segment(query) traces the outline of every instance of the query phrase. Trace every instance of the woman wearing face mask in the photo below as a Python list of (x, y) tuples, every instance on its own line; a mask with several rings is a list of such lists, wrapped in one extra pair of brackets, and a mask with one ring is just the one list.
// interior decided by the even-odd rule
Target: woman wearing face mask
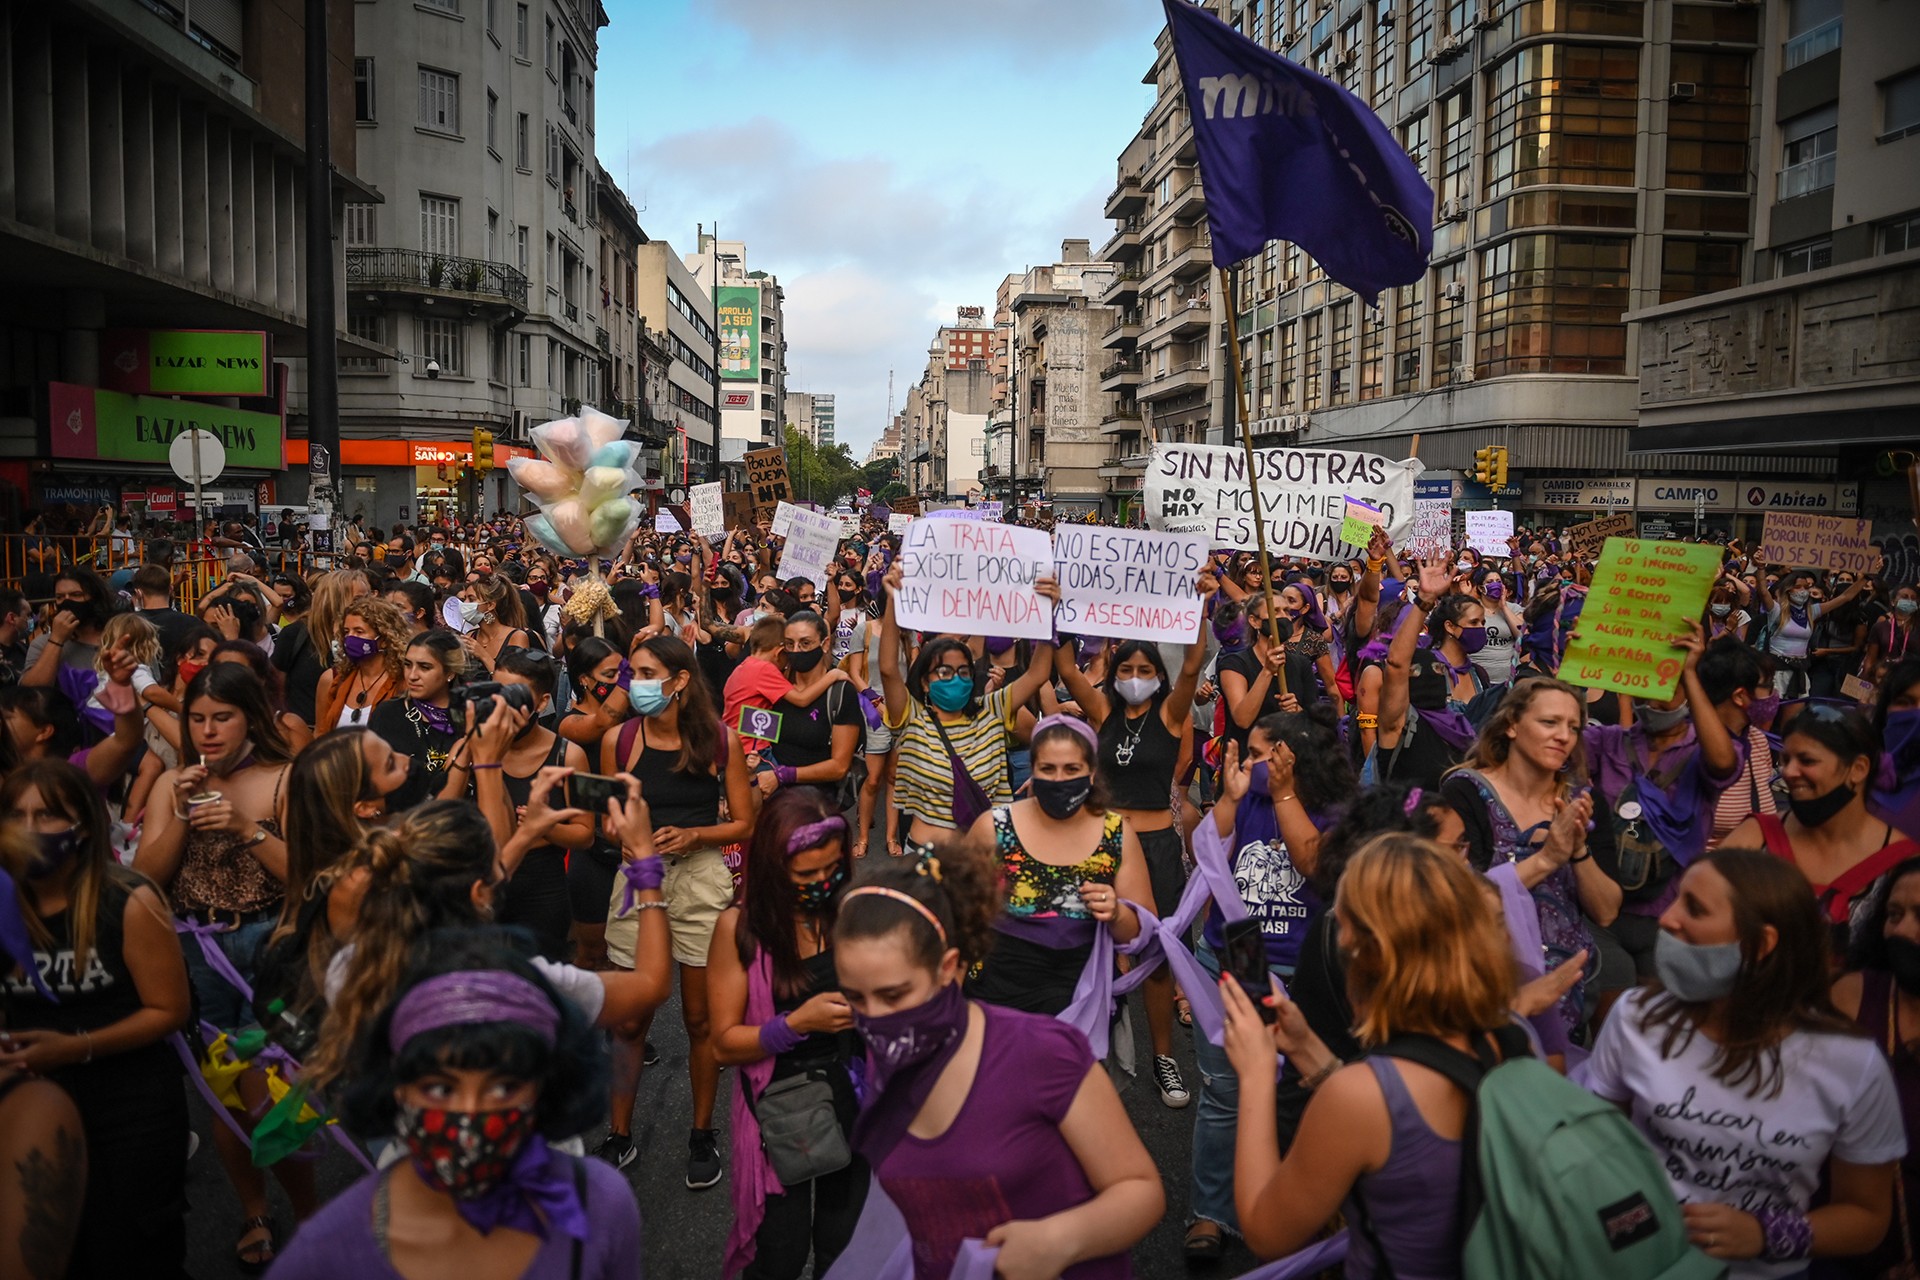
[[(1809, 647), (1809, 695), (1815, 697), (1840, 697), (1843, 680), (1861, 669), (1870, 621), (1877, 620), (1879, 609), (1870, 583), (1854, 594), (1857, 578), (1853, 571), (1838, 571), (1828, 578), (1824, 595), (1816, 587), (1815, 599), (1829, 598), (1829, 602), (1814, 625)], [(1870, 605), (1877, 611), (1871, 619), (1867, 611)]]
[(277, 637), (271, 662), (285, 677), (288, 709), (317, 728), (318, 707), (317, 696), (319, 683), (340, 656), (341, 625), (346, 608), (356, 599), (372, 591), (365, 574), (357, 570), (337, 570), (319, 576), (312, 585), (312, 604), (306, 616), (288, 627)]
[(316, 737), (336, 728), (367, 725), (373, 708), (404, 690), (404, 660), (410, 636), (404, 617), (396, 607), (379, 597), (369, 596), (354, 600), (341, 613), (340, 659), (321, 677), (315, 693), (320, 715), (314, 726)]
[[(1757, 587), (1759, 602), (1768, 620), (1769, 639), (1766, 646), (1777, 662), (1776, 691), (1786, 698), (1801, 697), (1807, 692), (1814, 624), (1827, 612), (1837, 610), (1852, 602), (1871, 583), (1868, 574), (1856, 579), (1843, 593), (1825, 602), (1814, 600), (1812, 572), (1795, 570), (1780, 580), (1786, 589), (1777, 600), (1762, 578)], [(1881, 564), (1875, 563), (1874, 572), (1878, 573)]]
[[(1297, 710), (1315, 700), (1315, 663), (1303, 647), (1295, 645), (1292, 615), (1282, 617), (1280, 647), (1274, 647), (1264, 594), (1249, 597), (1244, 603), (1243, 627), (1236, 636), (1244, 646), (1230, 649), (1224, 641), (1215, 665), (1225, 734), (1228, 741), (1244, 748), (1253, 723), (1281, 710)], [(1297, 608), (1303, 599), (1298, 589), (1288, 587)]]
[(68, 1275), (184, 1277), (187, 1156), (190, 1126), (178, 1059), (164, 1038), (188, 1025), (192, 1001), (178, 937), (162, 894), (145, 877), (118, 865), (113, 856), (110, 821), (92, 781), (70, 763), (49, 760), (25, 763), (0, 780), (0, 820), (8, 828), (0, 848), (0, 916), (13, 918), (0, 959), (0, 1007), (7, 1031), (0, 1033), (0, 1067), (49, 1078), (71, 1097), (84, 1124), (85, 1158), (72, 1151), (45, 1174), (85, 1179), (85, 1197)]
[(504, 576), (487, 574), (470, 584), (468, 596), (460, 605), (462, 625), (466, 627), (469, 648), (491, 672), (495, 669), (501, 652), (509, 647), (528, 648), (535, 643), (529, 630), (518, 591)]
[(444, 935), (413, 963), (391, 1006), (380, 1013), (354, 1048), (341, 1109), (344, 1124), (363, 1136), (398, 1136), (408, 1157), (349, 1186), (297, 1235), (273, 1275), (303, 1280), (349, 1275), (508, 1274), (532, 1280), (613, 1280), (634, 1275), (642, 1251), (640, 1220), (632, 1191), (614, 1169), (548, 1147), (590, 1126), (603, 1103), (607, 1067), (599, 1037), (568, 997), (495, 932), (477, 929)]
[(1059, 714), (1042, 720), (1033, 737), (1034, 769), (1029, 798), (996, 808), (976, 821), (967, 836), (975, 847), (993, 852), (1007, 883), (1006, 913), (994, 923), (998, 935), (991, 955), (968, 977), (967, 995), (984, 1002), (1056, 1017), (1071, 1004), (1099, 927), (1106, 926), (1116, 941), (1128, 942), (1139, 933), (1140, 921), (1131, 904), (1152, 896), (1138, 842), (1117, 811), (1107, 808), (1105, 790), (1094, 778), (1098, 737), (1084, 722)]
[[(657, 636), (638, 643), (628, 657), (634, 675), (628, 694), (636, 715), (606, 736), (601, 745), (601, 773), (629, 773), (636, 777), (651, 810), (653, 843), (666, 860), (664, 895), (672, 936), (672, 958), (679, 973), (682, 1017), (688, 1033), (693, 1116), (686, 1183), (693, 1190), (717, 1184), (723, 1168), (712, 1123), (718, 1077), (710, 1040), (706, 969), (715, 923), (733, 901), (735, 884), (719, 849), (746, 836), (754, 809), (753, 791), (738, 737), (722, 724), (691, 649), (676, 637)], [(611, 1128), (599, 1155), (623, 1167), (637, 1156), (630, 1134), (649, 1018), (639, 1025), (622, 1029), (614, 1041)], [(651, 913), (624, 909), (624, 886), (616, 886), (605, 933), (609, 963), (620, 969), (636, 963), (632, 940), (637, 918)]]
[(86, 568), (74, 568), (62, 572), (54, 581), (54, 607), (29, 645), (18, 683), (25, 687), (57, 687), (77, 713), (99, 681), (96, 669), (104, 627), (113, 614), (112, 595), (103, 580)]
[(1920, 590), (1912, 586), (1901, 586), (1895, 590), (1892, 602), (1892, 612), (1874, 624), (1868, 635), (1862, 667), (1863, 678), (1877, 686), (1882, 684), (1890, 668), (1911, 658), (1920, 659), (1920, 651), (1912, 650), (1912, 644), (1920, 618)]
[[(1514, 862), (1521, 884), (1531, 892), (1538, 914), (1546, 968), (1554, 969), (1583, 950), (1589, 955), (1584, 981), (1597, 978), (1599, 950), (1586, 922), (1609, 927), (1619, 913), (1623, 893), (1613, 874), (1613, 829), (1604, 810), (1595, 822), (1596, 802), (1588, 781), (1582, 738), (1584, 709), (1571, 685), (1537, 677), (1521, 682), (1508, 692), (1482, 727), (1462, 766), (1447, 777), (1441, 792), (1466, 823), (1469, 862), (1479, 871)], [(1560, 1003), (1559, 1011), (1568, 1034), (1576, 1039), (1591, 1010), (1584, 985), (1576, 985)]]
[(1472, 573), (1473, 596), (1482, 604), (1486, 640), (1472, 659), (1494, 685), (1512, 681), (1515, 658), (1515, 648), (1523, 627), (1521, 615), (1508, 596), (1508, 585), (1501, 574), (1483, 565)]
[(1472, 744), (1475, 731), (1467, 711), (1479, 693), (1484, 676), (1468, 659), (1467, 646), (1485, 637), (1484, 628), (1468, 628), (1483, 609), (1470, 595), (1447, 594), (1449, 569), (1444, 555), (1421, 560), (1414, 590), (1405, 598), (1379, 671), (1374, 743), (1368, 768), (1371, 779), (1434, 789)]
[(452, 708), (452, 681), (464, 674), (467, 654), (458, 637), (446, 629), (436, 628), (417, 634), (406, 647), (403, 667), (405, 696), (384, 701), (372, 711), (367, 727), (412, 761), (417, 784), (410, 784), (396, 811), (435, 795), (458, 791), (465, 783), (450, 776), (450, 760), (466, 726), (455, 723)]
[[(1182, 776), (1192, 750), (1191, 709), (1205, 652), (1206, 606), (1202, 603), (1200, 631), (1188, 645), (1178, 678), (1170, 680), (1156, 644), (1128, 640), (1114, 653), (1105, 687), (1095, 689), (1071, 662), (1056, 657), (1056, 668), (1098, 732), (1099, 760), (1096, 775), (1140, 847), (1150, 883), (1152, 910), (1163, 919), (1173, 913), (1186, 886), (1185, 842), (1170, 805), (1176, 777)], [(1173, 1053), (1172, 1031), (1174, 995), (1172, 975), (1163, 965), (1147, 980), (1144, 996), (1154, 1054), (1154, 1077), (1164, 1104), (1182, 1108), (1191, 1100)], [(1195, 588), (1203, 603), (1218, 589), (1213, 575), (1202, 573)]]
[[(619, 650), (605, 640), (588, 635), (574, 641), (565, 661), (575, 697), (555, 728), (560, 736), (584, 749), (596, 763), (601, 739), (631, 714), (626, 685), (631, 673)], [(588, 969), (601, 969), (606, 963), (605, 931), (608, 901), (620, 866), (619, 849), (597, 829), (590, 845), (567, 859), (567, 883), (572, 917), (571, 930), (575, 962)]]
[[(1008, 732), (1016, 725), (1018, 713), (1045, 685), (1053, 666), (1053, 645), (1037, 641), (1025, 673), (987, 694), (976, 690), (974, 656), (966, 643), (950, 635), (933, 638), (923, 645), (904, 677), (901, 671), (901, 641), (893, 602), (903, 580), (903, 566), (897, 561), (884, 578), (889, 603), (882, 617), (879, 667), (885, 692), (886, 722), (894, 734), (896, 758), (895, 796), (900, 810), (910, 816), (906, 852), (918, 856), (928, 845), (977, 820), (988, 806), (1009, 804), (1014, 800), (1008, 766)], [(1035, 582), (1035, 592), (1057, 602), (1059, 589), (1050, 576)], [(968, 779), (977, 791), (964, 805), (956, 803), (961, 779)]]
[[(1165, 1210), (1160, 1178), (1105, 1072), (1079, 1032), (1056, 1020), (968, 1000), (960, 984), (968, 965), (984, 957), (1001, 899), (993, 861), (963, 846), (945, 846), (931, 857), (869, 863), (861, 882), (842, 896), (833, 940), (837, 976), (869, 1054), (871, 1099), (854, 1128), (854, 1146), (904, 1218), (920, 1275), (946, 1276), (967, 1237), (998, 1247), (998, 1274), (1115, 1280), (1133, 1275), (1127, 1254)], [(881, 1257), (851, 1273), (877, 1272)]]
[(1710, 639), (1716, 639), (1723, 635), (1731, 635), (1743, 641), (1747, 639), (1752, 623), (1752, 616), (1745, 607), (1749, 594), (1746, 584), (1736, 577), (1724, 574), (1716, 583), (1709, 597), (1707, 627)]
[[(1622, 1106), (1666, 1164), (1692, 1242), (1711, 1257), (1729, 1262), (1732, 1280), (1774, 1280), (1805, 1275), (1809, 1258), (1859, 1255), (1879, 1244), (1888, 1229), (1895, 1165), (1906, 1146), (1891, 1074), (1879, 1049), (1840, 1015), (1829, 998), (1826, 933), (1804, 877), (1782, 861), (1755, 850), (1722, 847), (1687, 868), (1676, 900), (1662, 916), (1656, 959), (1659, 982), (1623, 997), (1601, 1029), (1592, 1056), (1572, 1073), (1587, 1089)], [(1812, 1207), (1823, 1169), (1829, 1186), (1824, 1204)]]
[(1920, 857), (1901, 862), (1888, 877), (1887, 888), (1855, 941), (1847, 973), (1833, 985), (1833, 1003), (1871, 1037), (1888, 1060), (1899, 1101), (1907, 1147), (1894, 1188), (1896, 1203), (1890, 1230), (1874, 1251), (1854, 1264), (1854, 1273), (1869, 1276), (1897, 1275), (1917, 1257), (1914, 1224), (1920, 1221), (1920, 1057), (1914, 1029), (1920, 1028)]
[(1834, 956), (1845, 955), (1852, 929), (1864, 920), (1884, 890), (1884, 878), (1895, 864), (1920, 851), (1907, 832), (1871, 813), (1866, 798), (1879, 766), (1880, 744), (1865, 714), (1823, 703), (1805, 704), (1784, 736), (1782, 775), (1788, 792), (1789, 816), (1756, 815), (1729, 835), (1728, 846), (1765, 849), (1796, 866), (1812, 884), (1822, 912), (1834, 929)]
[[(851, 822), (857, 811), (859, 794), (864, 780), (864, 760), (857, 771), (854, 762), (867, 724), (857, 686), (850, 680), (834, 680), (811, 704), (780, 706), (783, 718), (779, 741), (762, 754), (772, 765), (755, 775), (761, 794), (771, 795), (777, 787), (809, 786), (824, 790)], [(818, 613), (801, 612), (789, 619), (785, 627), (783, 661), (793, 680), (802, 685), (816, 676), (829, 657), (827, 624)]]
[(713, 1045), (718, 1062), (744, 1069), (731, 1110), (734, 1222), (721, 1274), (763, 1280), (799, 1280), (811, 1254), (814, 1275), (824, 1275), (850, 1238), (865, 1201), (870, 1172), (860, 1158), (784, 1185), (762, 1148), (757, 1113), (771, 1085), (783, 1093), (809, 1080), (826, 1085), (830, 1109), (843, 1138), (850, 1134), (858, 1108), (852, 1063), (865, 1056), (834, 969), (832, 933), (848, 866), (847, 824), (816, 790), (782, 791), (764, 803), (746, 851), (744, 881), (751, 886), (742, 905), (722, 914), (715, 931), (709, 966)]

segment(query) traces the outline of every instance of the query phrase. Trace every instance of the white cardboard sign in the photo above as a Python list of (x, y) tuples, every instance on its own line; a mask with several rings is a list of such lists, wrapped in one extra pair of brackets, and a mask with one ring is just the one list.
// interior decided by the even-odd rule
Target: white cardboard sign
[(1055, 622), (1061, 631), (1081, 635), (1178, 643), (1194, 643), (1202, 613), (1202, 603), (1194, 588), (1196, 576), (1209, 557), (1206, 538), (1191, 534), (1168, 534), (1113, 527), (1061, 524), (1054, 531), (1055, 575), (1063, 594)]
[(1033, 589), (1034, 582), (1054, 571), (1053, 540), (1043, 531), (982, 521), (926, 519), (913, 521), (904, 534), (901, 556), (904, 579), (894, 601), (900, 627), (966, 635), (989, 635), (1046, 640), (1053, 635), (1053, 606)]

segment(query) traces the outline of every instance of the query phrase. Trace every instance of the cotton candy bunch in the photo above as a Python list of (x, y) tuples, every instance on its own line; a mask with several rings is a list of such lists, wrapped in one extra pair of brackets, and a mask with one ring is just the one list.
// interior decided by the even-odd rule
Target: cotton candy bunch
[(549, 421), (529, 433), (541, 457), (512, 459), (507, 464), (514, 481), (531, 497), (540, 511), (524, 520), (527, 533), (548, 550), (563, 556), (612, 554), (629, 537), (640, 521), (642, 511), (627, 494), (643, 481), (634, 466), (640, 445), (622, 438), (627, 424), (587, 406), (577, 416)]

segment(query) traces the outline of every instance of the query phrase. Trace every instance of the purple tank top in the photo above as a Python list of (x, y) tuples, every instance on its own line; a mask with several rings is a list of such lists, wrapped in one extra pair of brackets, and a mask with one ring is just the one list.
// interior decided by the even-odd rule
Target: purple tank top
[[(1363, 1199), (1375, 1236), (1387, 1254), (1396, 1280), (1460, 1280), (1460, 1246), (1456, 1223), (1462, 1151), (1461, 1142), (1442, 1137), (1428, 1125), (1408, 1092), (1395, 1061), (1374, 1055), (1366, 1060), (1380, 1085), (1388, 1110), (1392, 1136), (1389, 1158), (1379, 1170), (1363, 1176), (1343, 1207), (1349, 1224), (1359, 1222), (1358, 1201)], [(1349, 1280), (1368, 1280), (1381, 1272), (1372, 1240), (1362, 1231), (1353, 1231), (1345, 1272)]]

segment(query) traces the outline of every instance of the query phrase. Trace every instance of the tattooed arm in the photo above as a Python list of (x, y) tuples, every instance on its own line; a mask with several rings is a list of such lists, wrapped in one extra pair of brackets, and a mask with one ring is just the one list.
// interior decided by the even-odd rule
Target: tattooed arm
[(22, 1277), (26, 1280), (55, 1280), (65, 1274), (77, 1235), (87, 1178), (87, 1161), (81, 1121), (76, 1106), (62, 1089), (48, 1081), (25, 1078), (10, 1070), (0, 1072), (0, 1180), (0, 1275)]

